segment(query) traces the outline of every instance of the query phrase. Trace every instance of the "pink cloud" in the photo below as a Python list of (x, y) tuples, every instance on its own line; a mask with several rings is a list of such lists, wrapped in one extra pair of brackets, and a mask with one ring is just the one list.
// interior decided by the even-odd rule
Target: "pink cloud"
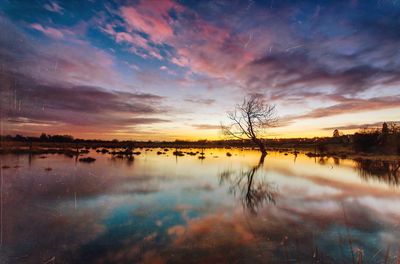
[(173, 35), (173, 31), (171, 27), (171, 22), (169, 18), (168, 11), (174, 8), (179, 8), (179, 5), (172, 1), (160, 1), (155, 5), (147, 1), (141, 1), (137, 6), (133, 7), (122, 7), (121, 10), (122, 15), (126, 22), (134, 29), (148, 34), (151, 40), (157, 43), (161, 43)]
[(170, 61), (179, 66), (189, 66), (192, 71), (208, 75), (213, 77), (224, 78), (230, 78), (235, 72), (254, 59), (256, 54), (242, 44), (246, 37), (239, 34), (233, 34), (229, 28), (218, 27), (198, 18), (196, 20), (182, 24), (178, 35), (169, 42), (176, 48), (177, 56)]
[(145, 39), (139, 35), (135, 34), (131, 34), (124, 32), (119, 32), (115, 33), (115, 35), (116, 43), (127, 42), (133, 45), (141, 47), (146, 49), (148, 47), (146, 39)]
[[(166, 58), (172, 63), (180, 67), (188, 67), (193, 72), (220, 78), (228, 78), (236, 73), (236, 71), (254, 59), (261, 48), (266, 43), (265, 39), (259, 44), (250, 43), (254, 37), (247, 32), (241, 34), (237, 33), (233, 34), (231, 27), (220, 25), (215, 25), (201, 18), (191, 10), (182, 6), (172, 0), (170, 1), (160, 1), (156, 6), (147, 1), (142, 1), (138, 4), (133, 6), (125, 6), (120, 9), (121, 15), (125, 22), (125, 26), (128, 32), (125, 33), (124, 41), (129, 42), (134, 46), (133, 51), (141, 56), (146, 55), (160, 59), (163, 59), (158, 48), (149, 45), (149, 41), (158, 45), (164, 44), (173, 47), (174, 51), (169, 54)], [(148, 41), (145, 46), (144, 43), (135, 44), (132, 38), (128, 38), (125, 34), (137, 34), (135, 31), (139, 31), (148, 35)], [(178, 12), (179, 19), (173, 21), (168, 12), (173, 9)], [(137, 51), (137, 45), (144, 49), (145, 53), (141, 54), (142, 51)], [(189, 18), (180, 15), (185, 13), (190, 14)], [(109, 27), (105, 27), (107, 31), (115, 34)]]
[(161, 60), (164, 58), (162, 56), (157, 50), (153, 49), (149, 51), (149, 55), (158, 59)]
[(158, 49), (148, 44), (150, 42), (140, 35), (136, 33), (132, 32), (131, 33), (127, 32), (116, 32), (114, 29), (114, 25), (108, 24), (101, 30), (115, 38), (116, 43), (126, 43), (130, 45), (129, 51), (134, 53), (144, 58), (153, 57), (162, 60), (163, 58), (160, 53)]
[(171, 60), (172, 63), (181, 67), (184, 67), (188, 65), (189, 64), (189, 60), (185, 57), (181, 56), (182, 57), (173, 57)]
[(52, 38), (59, 39), (63, 38), (64, 34), (59, 30), (55, 28), (49, 27), (44, 27), (41, 25), (37, 23), (34, 23), (30, 25), (30, 27), (36, 30), (41, 32), (47, 36)]

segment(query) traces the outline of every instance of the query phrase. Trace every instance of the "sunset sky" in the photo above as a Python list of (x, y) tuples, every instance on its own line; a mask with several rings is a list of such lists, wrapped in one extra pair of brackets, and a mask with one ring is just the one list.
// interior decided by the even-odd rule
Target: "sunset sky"
[(351, 133), (362, 127), (400, 119), (400, 0), (308, 1), (289, 1), (279, 0), (257, 1), (151, 1), (32, 1), (0, 0), (0, 81), (2, 134), (38, 135), (42, 132), (53, 134), (68, 134), (82, 138), (157, 140), (196, 139), (221, 139), (220, 122), (226, 122), (226, 113), (247, 94), (258, 94), (276, 106), (280, 121), (277, 127), (269, 130), (268, 137), (308, 137), (330, 135), (335, 127), (346, 133)]

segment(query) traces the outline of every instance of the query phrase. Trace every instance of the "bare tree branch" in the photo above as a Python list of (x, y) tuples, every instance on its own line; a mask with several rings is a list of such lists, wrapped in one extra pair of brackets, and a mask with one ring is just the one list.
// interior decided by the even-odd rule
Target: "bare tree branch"
[(267, 104), (263, 98), (259, 96), (253, 95), (248, 98), (245, 97), (242, 104), (237, 104), (234, 111), (229, 113), (227, 115), (231, 122), (227, 125), (220, 125), (224, 135), (238, 139), (250, 139), (259, 147), (261, 152), (265, 155), (266, 151), (262, 138), (265, 134), (265, 130), (276, 125), (277, 121), (275, 106)]

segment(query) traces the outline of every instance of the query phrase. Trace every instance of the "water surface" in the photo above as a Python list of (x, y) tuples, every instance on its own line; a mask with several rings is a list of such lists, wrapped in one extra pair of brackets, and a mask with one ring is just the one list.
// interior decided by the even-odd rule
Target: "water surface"
[[(324, 158), (310, 158), (306, 156), (272, 152), (260, 164), (258, 151), (231, 149), (208, 149), (204, 159), (188, 155), (176, 158), (170, 149), (166, 155), (157, 155), (155, 148), (131, 159), (112, 158), (110, 154), (100, 154), (93, 151), (86, 155), (97, 159), (94, 163), (83, 163), (63, 155), (30, 156), (26, 155), (4, 155), (0, 157), (2, 169), (1, 180), (1, 263), (313, 263), (355, 263), (361, 259), (365, 263), (396, 263), (400, 238), (400, 191), (398, 185), (399, 172), (398, 163), (391, 163)], [(225, 155), (229, 150), (231, 157)]]

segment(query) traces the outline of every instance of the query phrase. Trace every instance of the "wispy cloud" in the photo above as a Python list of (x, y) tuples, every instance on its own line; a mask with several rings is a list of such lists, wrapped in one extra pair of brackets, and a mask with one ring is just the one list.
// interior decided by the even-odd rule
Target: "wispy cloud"
[(139, 125), (146, 125), (159, 123), (170, 122), (170, 120), (158, 117), (161, 113), (166, 114), (169, 110), (162, 105), (163, 97), (147, 93), (137, 93), (110, 91), (98, 87), (88, 86), (76, 86), (65, 83), (59, 83), (52, 85), (43, 84), (38, 80), (26, 76), (3, 72), (0, 79), (8, 83), (1, 91), (1, 112), (5, 114), (5, 130), (14, 130), (24, 125), (26, 129), (34, 127), (34, 131), (42, 129), (46, 124), (58, 126), (68, 130), (67, 126), (78, 126), (82, 129), (88, 129), (92, 131), (100, 130), (105, 133), (135, 127)]
[(204, 130), (214, 130), (221, 129), (221, 125), (204, 124), (194, 124), (191, 126), (197, 129)]
[(35, 24), (31, 24), (30, 27), (36, 30), (41, 32), (47, 36), (52, 38), (59, 39), (63, 38), (64, 34), (59, 30), (55, 28), (49, 27), (44, 27), (41, 25), (37, 23), (33, 23)]
[(5, 18), (0, 18), (0, 30), (4, 33), (0, 38), (0, 60), (5, 68), (11, 71), (40, 78), (45, 82), (57, 82), (59, 81), (94, 85), (115, 84), (119, 83), (120, 75), (114, 68), (115, 59), (110, 53), (92, 46), (88, 42), (80, 40), (73, 35), (72, 31), (55, 29), (43, 26), (39, 24), (32, 24), (29, 26), (57, 39), (65, 36), (64, 31), (68, 31), (68, 39), (63, 39), (62, 43), (49, 41), (44, 44), (28, 36), (20, 29), (12, 24)]
[(43, 8), (44, 7), (47, 10), (51, 12), (58, 13), (62, 15), (63, 13), (63, 7), (61, 7), (58, 3), (54, 1), (50, 1), (49, 3), (44, 4)]
[(216, 100), (215, 99), (207, 98), (199, 98), (192, 97), (188, 98), (183, 99), (187, 102), (197, 104), (210, 105), (214, 103), (215, 103)]
[(395, 108), (399, 107), (400, 103), (400, 96), (392, 96), (390, 97), (376, 97), (368, 99), (348, 99), (343, 102), (327, 107), (317, 108), (308, 113), (297, 117), (298, 118), (319, 118), (337, 115), (353, 113), (367, 111), (371, 111), (378, 110), (382, 109)]

